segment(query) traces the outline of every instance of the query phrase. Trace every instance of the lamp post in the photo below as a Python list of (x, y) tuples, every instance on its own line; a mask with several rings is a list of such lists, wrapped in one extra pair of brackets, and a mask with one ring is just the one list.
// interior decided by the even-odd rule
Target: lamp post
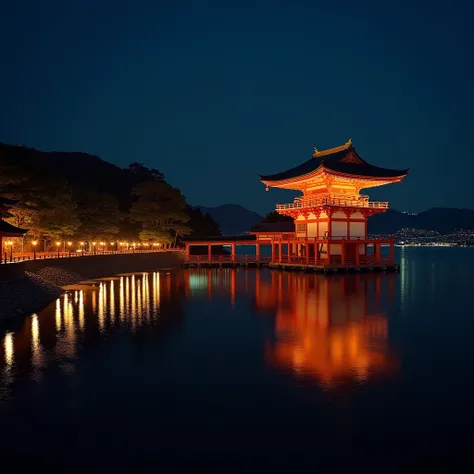
[(56, 242), (57, 250), (57, 257), (60, 258), (60, 248), (61, 242), (59, 241)]
[(96, 246), (97, 242), (94, 242), (92, 243), (93, 247), (93, 252), (95, 256), (96, 253)]
[(36, 240), (32, 242), (33, 248), (33, 259), (36, 260), (36, 250), (37, 242)]
[(12, 255), (12, 250), (13, 242), (11, 241), (9, 241), (8, 244), (10, 248), (10, 262), (14, 261), (13, 260)]
[(72, 242), (68, 242), (69, 258), (71, 255), (71, 250)]
[(82, 256), (84, 256), (84, 242), (80, 242), (81, 252), (82, 250)]

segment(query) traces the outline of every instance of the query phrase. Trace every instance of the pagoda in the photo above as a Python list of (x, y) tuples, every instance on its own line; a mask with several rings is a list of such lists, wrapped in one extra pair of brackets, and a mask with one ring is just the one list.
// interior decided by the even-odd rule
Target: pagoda
[[(266, 185), (266, 191), (271, 187), (301, 191), (301, 195), (295, 198), (293, 202), (284, 204), (277, 204), (276, 209), (278, 213), (292, 217), (295, 224), (294, 235), (283, 241), (274, 242), (272, 249), (272, 259), (275, 264), (294, 263), (298, 261), (303, 264), (330, 266), (352, 266), (356, 267), (393, 264), (393, 239), (368, 239), (367, 218), (373, 214), (385, 212), (388, 208), (388, 202), (378, 202), (370, 201), (369, 196), (360, 193), (364, 189), (399, 182), (407, 175), (409, 169), (391, 169), (378, 167), (368, 163), (356, 152), (351, 139), (343, 145), (322, 151), (315, 148), (311, 159), (295, 167), (280, 173), (260, 176), (261, 182)], [(390, 256), (384, 260), (381, 255), (381, 245), (390, 245)], [(373, 250), (369, 256), (368, 247)]]
[(10, 199), (6, 198), (0, 196), (0, 262), (3, 251), (3, 238), (23, 237), (28, 231), (14, 226), (3, 219), (8, 215), (8, 210), (10, 209), (19, 203), (19, 200)]

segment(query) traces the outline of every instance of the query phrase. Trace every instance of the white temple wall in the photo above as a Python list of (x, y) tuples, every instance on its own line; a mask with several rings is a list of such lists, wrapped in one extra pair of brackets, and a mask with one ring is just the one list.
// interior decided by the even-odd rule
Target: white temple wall
[(307, 224), (307, 233), (308, 237), (313, 238), (317, 237), (317, 223), (315, 222), (311, 222)]
[(347, 237), (347, 222), (336, 221), (332, 221), (331, 224), (331, 235), (333, 239), (336, 238), (336, 239), (342, 237)]
[(319, 238), (324, 238), (324, 233), (328, 231), (328, 222), (318, 222), (319, 230)]
[(358, 237), (362, 238), (366, 238), (365, 231), (365, 222), (350, 222), (350, 234), (351, 238)]

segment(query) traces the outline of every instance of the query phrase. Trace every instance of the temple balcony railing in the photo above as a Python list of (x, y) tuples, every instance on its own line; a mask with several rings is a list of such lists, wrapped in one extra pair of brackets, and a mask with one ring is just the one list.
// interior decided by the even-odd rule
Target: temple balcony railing
[(368, 208), (383, 209), (388, 209), (388, 202), (383, 202), (369, 201), (367, 196), (362, 196), (358, 199), (350, 199), (333, 197), (313, 198), (296, 198), (292, 203), (280, 204), (276, 204), (276, 210), (288, 210), (309, 208), (324, 205), (346, 207)]

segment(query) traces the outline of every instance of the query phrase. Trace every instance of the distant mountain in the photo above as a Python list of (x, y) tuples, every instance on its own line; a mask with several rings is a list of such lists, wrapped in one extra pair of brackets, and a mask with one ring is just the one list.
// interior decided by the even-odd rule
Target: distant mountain
[[(393, 234), (400, 230), (405, 228), (433, 230), (445, 235), (459, 229), (474, 229), (474, 210), (470, 209), (442, 208), (433, 208), (417, 214), (409, 214), (391, 209), (384, 213), (374, 215), (368, 219), (368, 231), (372, 234)], [(223, 235), (229, 235), (245, 233), (254, 225), (262, 221), (262, 216), (239, 205), (229, 204), (215, 207), (196, 206), (204, 213), (208, 213), (220, 227)]]
[(246, 233), (255, 224), (260, 222), (264, 217), (239, 205), (231, 204), (223, 205), (214, 207), (196, 206), (201, 209), (202, 213), (208, 213), (214, 221), (218, 223), (223, 235), (232, 235)]
[(474, 210), (470, 209), (442, 208), (433, 208), (415, 215), (404, 213), (391, 209), (384, 213), (375, 215), (369, 218), (368, 223), (368, 229), (369, 233), (378, 234), (393, 234), (399, 230), (404, 228), (408, 228), (430, 230), (434, 230), (442, 234), (446, 234), (458, 229), (474, 229)]

